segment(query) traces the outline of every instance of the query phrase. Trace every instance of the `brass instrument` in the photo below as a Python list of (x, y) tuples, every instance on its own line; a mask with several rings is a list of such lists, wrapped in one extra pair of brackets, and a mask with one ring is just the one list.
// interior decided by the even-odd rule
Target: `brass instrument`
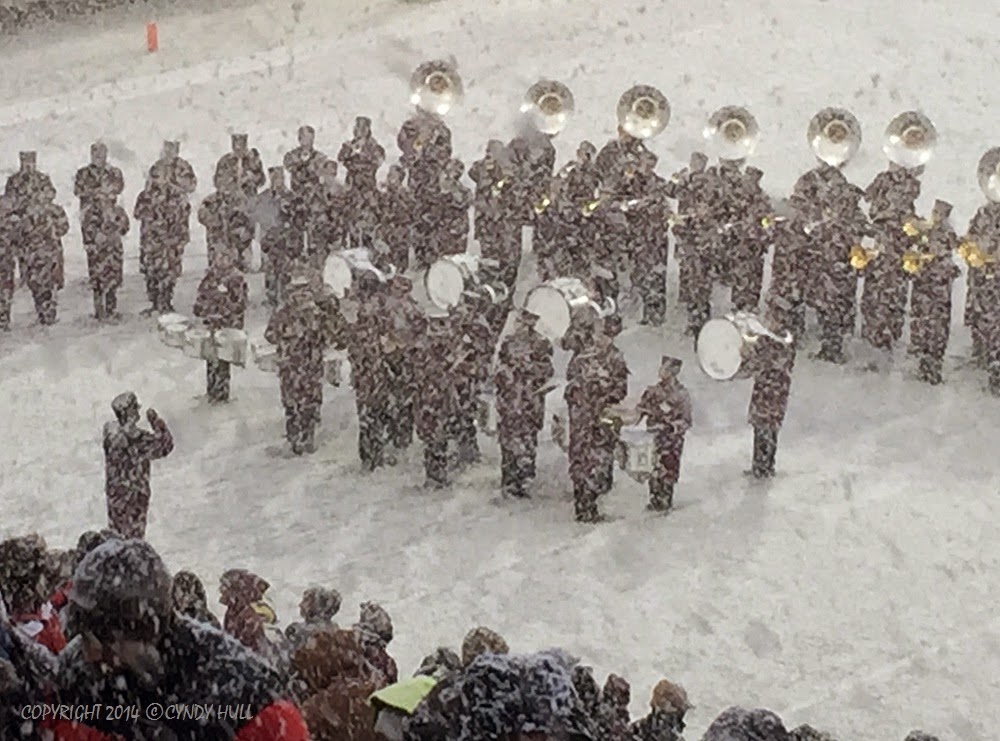
[(619, 100), (616, 111), (618, 123), (621, 129), (631, 136), (638, 139), (648, 139), (654, 137), (663, 131), (669, 123), (671, 111), (667, 98), (657, 88), (646, 85), (636, 85), (625, 92)]
[(552, 136), (562, 131), (575, 109), (574, 96), (568, 87), (562, 83), (554, 80), (543, 79), (531, 86), (526, 93), (519, 112), (526, 115), (532, 126), (540, 132)]
[(710, 116), (703, 133), (720, 159), (736, 161), (743, 160), (753, 154), (760, 139), (760, 129), (755, 117), (745, 108), (738, 106), (724, 106)]
[(996, 263), (997, 259), (996, 256), (990, 254), (985, 251), (975, 242), (969, 239), (965, 239), (959, 246), (957, 250), (959, 255), (971, 269), (981, 269), (988, 264)]
[(901, 167), (912, 168), (923, 166), (932, 158), (937, 142), (937, 129), (927, 116), (917, 111), (907, 111), (896, 116), (885, 129), (883, 150), (890, 161)]
[(859, 150), (862, 139), (862, 132), (860, 122), (850, 111), (841, 108), (829, 107), (820, 111), (811, 119), (807, 131), (807, 140), (815, 155), (819, 160), (829, 165), (838, 167), (847, 163)]
[[(418, 66), (411, 76), (411, 103), (426, 112), (438, 115), (445, 115), (463, 98), (464, 92), (462, 79), (457, 70), (457, 66), (453, 60), (435, 60), (426, 62)], [(423, 145), (420, 141), (418, 148)]]
[(864, 269), (869, 263), (873, 259), (882, 253), (878, 250), (869, 250), (859, 244), (857, 244), (851, 247), (849, 254), (850, 263), (853, 268), (859, 271)]
[(994, 147), (984, 153), (979, 162), (977, 169), (977, 177), (979, 185), (985, 196), (992, 202), (1000, 202), (1000, 147)]

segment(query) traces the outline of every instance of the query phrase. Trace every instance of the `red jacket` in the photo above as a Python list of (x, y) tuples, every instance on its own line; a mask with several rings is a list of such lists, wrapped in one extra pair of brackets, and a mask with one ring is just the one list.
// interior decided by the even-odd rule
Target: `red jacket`
[(44, 604), (38, 613), (26, 613), (12, 616), (12, 621), (20, 630), (51, 651), (57, 654), (65, 648), (67, 642), (61, 627), (59, 617), (53, 605), (51, 602)]

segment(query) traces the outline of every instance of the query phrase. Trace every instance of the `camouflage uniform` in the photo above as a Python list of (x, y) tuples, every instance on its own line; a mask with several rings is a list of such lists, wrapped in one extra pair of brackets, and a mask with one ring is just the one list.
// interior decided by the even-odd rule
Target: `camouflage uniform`
[(551, 203), (536, 216), (534, 236), (534, 248), (540, 275), (543, 280), (564, 276), (582, 279), (589, 277), (591, 260), (596, 250), (596, 241), (599, 231), (588, 207), (598, 198), (601, 179), (594, 162), (596, 150), (590, 142), (583, 141), (578, 149), (576, 159), (562, 168), (553, 182), (550, 197)]
[(538, 432), (544, 428), (545, 414), (545, 395), (554, 374), (552, 344), (534, 329), (535, 315), (524, 314), (513, 333), (507, 336), (500, 346), (495, 376), (498, 434), (501, 451), (501, 486), (504, 494), (517, 497), (527, 497), (526, 486), (534, 478)]
[(197, 216), (199, 223), (205, 227), (209, 267), (214, 264), (217, 253), (223, 249), (231, 251), (236, 255), (240, 269), (246, 271), (250, 266), (250, 257), (254, 233), (254, 222), (244, 207), (243, 199), (237, 195), (221, 191), (215, 191), (204, 199), (199, 208)]
[(324, 153), (317, 151), (314, 147), (315, 130), (309, 126), (302, 126), (298, 132), (299, 146), (286, 153), (283, 158), (283, 165), (290, 177), (290, 186), (292, 191), (305, 200), (311, 200), (321, 189), (322, 185), (321, 180), (323, 170), (329, 159)]
[(357, 284), (358, 297), (357, 318), (351, 328), (348, 349), (359, 424), (359, 457), (365, 470), (372, 471), (386, 463), (385, 448), (387, 444), (391, 394), (389, 372), (384, 350), (383, 341), (387, 332), (386, 287), (370, 272), (359, 277)]
[[(99, 236), (105, 243), (108, 237), (123, 236), (128, 231), (128, 215), (115, 203), (125, 188), (121, 169), (107, 164), (107, 147), (98, 143), (91, 146), (91, 163), (76, 172), (74, 194), (79, 198), (83, 244), (88, 256), (88, 265), (94, 291), (95, 313), (99, 319), (115, 312), (115, 302), (114, 289), (121, 285), (121, 263), (122, 259), (120, 237), (118, 241), (118, 270), (110, 269), (111, 274), (118, 277), (106, 299), (99, 294), (100, 286), (95, 283), (95, 271), (91, 264), (91, 254), (100, 255), (109, 251), (106, 247), (94, 243)], [(90, 208), (100, 202), (101, 210), (90, 214), (90, 229), (86, 222)], [(124, 232), (117, 233), (121, 226), (121, 217), (124, 217)]]
[(665, 357), (661, 363), (659, 382), (644, 391), (637, 409), (646, 420), (646, 429), (654, 433), (657, 461), (649, 481), (650, 509), (667, 512), (672, 506), (674, 487), (678, 480), (685, 436), (692, 424), (692, 412), (691, 399), (687, 390), (677, 377), (681, 367), (681, 360)]
[[(248, 288), (246, 280), (233, 263), (232, 253), (218, 259), (214, 266), (210, 266), (198, 287), (193, 313), (195, 317), (203, 319), (207, 328), (214, 331), (225, 328), (243, 329), (248, 298)], [(231, 371), (230, 363), (220, 360), (208, 360), (206, 364), (207, 396), (210, 402), (224, 402), (229, 400)]]
[(126, 210), (113, 201), (114, 196), (99, 195), (90, 199), (81, 217), (81, 223), (95, 310), (95, 317), (99, 320), (114, 316), (117, 310), (117, 289), (123, 284), (123, 272), (124, 250), (122, 239), (131, 228)]
[(248, 148), (248, 138), (246, 134), (233, 134), (231, 140), (232, 150), (221, 157), (217, 162), (213, 179), (215, 189), (226, 192), (241, 193), (249, 200), (254, 198), (267, 181), (261, 158), (257, 148)]
[[(5, 186), (4, 195), (10, 197), (13, 211), (18, 218), (26, 217), (36, 201), (55, 201), (56, 192), (50, 177), (37, 169), (37, 155), (35, 151), (20, 152), (20, 169), (8, 177)], [(28, 267), (23, 246), (17, 245), (16, 258), (21, 278), (22, 284), (27, 281)]]
[(415, 429), (418, 436), (424, 443), (424, 466), (427, 485), (440, 487), (448, 484), (448, 443), (452, 420), (459, 412), (456, 363), (454, 358), (455, 346), (450, 318), (436, 317), (429, 321), (427, 334), (422, 338), (414, 365), (416, 373), (416, 395), (414, 405)]
[(663, 325), (666, 309), (666, 280), (669, 250), (669, 234), (667, 226), (671, 214), (665, 181), (651, 171), (639, 173), (643, 182), (639, 189), (642, 201), (629, 209), (626, 216), (631, 220), (630, 230), (633, 255), (631, 280), (641, 296), (643, 305), (641, 324)]
[(103, 444), (105, 456), (106, 494), (109, 528), (125, 538), (144, 538), (150, 497), (150, 475), (151, 461), (165, 457), (172, 452), (174, 445), (171, 433), (164, 420), (151, 409), (146, 412), (152, 432), (141, 430), (137, 425), (139, 418), (139, 406), (134, 394), (127, 393), (116, 397), (112, 404), (118, 421), (106, 423), (103, 433)]
[(807, 302), (811, 300), (809, 280), (813, 257), (808, 236), (805, 232), (803, 220), (797, 215), (787, 220), (773, 224), (771, 237), (774, 245), (774, 250), (771, 267), (771, 278), (765, 303), (769, 307), (775, 299), (780, 299), (790, 304), (789, 329), (797, 338), (805, 333)]
[[(749, 406), (748, 421), (754, 431), (753, 465), (750, 473), (756, 478), (769, 478), (774, 476), (778, 433), (785, 417), (791, 386), (791, 375), (795, 360), (795, 343), (787, 345), (768, 337), (761, 337), (752, 347), (740, 371), (741, 377), (753, 377), (753, 387)], [(778, 316), (776, 311), (770, 316)]]
[(16, 251), (17, 219), (12, 210), (12, 199), (5, 195), (0, 197), (0, 331), (6, 331), (10, 329), (10, 316), (12, 299), (15, 287)]
[(187, 200), (187, 194), (179, 190), (167, 181), (152, 177), (136, 200), (133, 216), (140, 224), (140, 269), (145, 276), (147, 293), (154, 312), (164, 313), (173, 311), (173, 292), (183, 269), (182, 259), (184, 248), (190, 239), (190, 215), (191, 207)]
[(310, 264), (321, 271), (334, 247), (346, 243), (347, 219), (349, 211), (348, 192), (336, 179), (338, 163), (330, 159), (323, 165), (320, 186), (304, 204), (307, 214), (307, 253)]
[(609, 674), (602, 690), (598, 705), (597, 716), (598, 738), (610, 741), (630, 741), (630, 719), (629, 707), (631, 696), (631, 689), (627, 680), (615, 674)]
[(383, 256), (378, 255), (378, 251), (373, 251), (373, 264), (380, 269), (387, 269), (391, 265), (401, 273), (409, 269), (410, 249), (414, 239), (415, 223), (418, 217), (415, 199), (412, 192), (405, 184), (405, 171), (398, 165), (392, 165), (389, 170), (385, 185), (378, 193), (378, 225), (376, 229), (377, 240), (385, 244), (388, 252)]
[(628, 390), (628, 369), (622, 354), (598, 323), (598, 327), (584, 346), (577, 349), (568, 365), (565, 397), (569, 414), (569, 470), (574, 489), (577, 521), (589, 522), (598, 521), (597, 498), (610, 490), (613, 482), (614, 450), (617, 440), (617, 433), (611, 424), (601, 421), (605, 409), (624, 400)]
[[(978, 268), (970, 267), (966, 275), (967, 290), (964, 311), (964, 324), (969, 327), (973, 342), (973, 358), (977, 361), (986, 362), (986, 332), (983, 320), (985, 315), (984, 311), (989, 305), (989, 301), (983, 302), (980, 297), (980, 287), (990, 283), (995, 266), (988, 265)], [(969, 226), (966, 239), (972, 242), (987, 255), (996, 259), (1000, 254), (1000, 203), (987, 203), (978, 209)]]
[(744, 214), (736, 231), (737, 241), (733, 250), (732, 271), (732, 303), (738, 311), (756, 312), (760, 303), (765, 257), (771, 242), (771, 235), (765, 220), (771, 216), (772, 204), (759, 184), (763, 174), (758, 168), (747, 167), (744, 172), (742, 188), (734, 195), (737, 199), (736, 209)]
[(510, 164), (505, 162), (505, 153), (499, 141), (490, 142), (485, 158), (472, 164), (469, 170), (469, 177), (476, 185), (473, 203), (475, 236), (479, 243), (481, 257), (498, 263), (498, 271), (502, 281), (512, 293), (521, 260), (521, 219), (517, 212), (524, 204), (515, 199), (520, 195)]
[(1000, 397), (1000, 265), (997, 261), (998, 256), (993, 254), (992, 259), (979, 268), (970, 268), (970, 273), (974, 275), (975, 293), (972, 305), (976, 331), (982, 344), (982, 351), (987, 367), (990, 393)]
[(36, 191), (38, 200), (32, 203), (25, 214), (19, 219), (15, 238), (22, 250), (22, 264), (29, 289), (32, 295), (39, 322), (44, 325), (54, 324), (57, 319), (57, 292), (64, 287), (64, 256), (61, 240), (69, 231), (69, 222), (65, 210), (47, 198), (48, 192)]
[(910, 352), (918, 357), (920, 379), (931, 384), (939, 384), (942, 380), (941, 372), (950, 332), (952, 301), (952, 284), (961, 273), (951, 257), (959, 245), (959, 240), (949, 220), (951, 205), (937, 202), (932, 219), (934, 224), (927, 233), (922, 235), (919, 250), (920, 254), (929, 255), (927, 262), (918, 262), (910, 268), (912, 287), (910, 314)]
[(533, 224), (535, 217), (535, 209), (548, 195), (555, 168), (556, 152), (550, 135), (534, 131), (527, 134), (516, 137), (509, 142), (506, 149), (509, 154), (513, 178), (511, 200), (518, 208), (513, 222), (519, 226)]
[(398, 451), (409, 447), (413, 439), (414, 417), (414, 401), (416, 393), (416, 379), (415, 358), (421, 337), (426, 330), (426, 316), (412, 296), (412, 281), (397, 275), (390, 283), (390, 289), (385, 308), (388, 327), (382, 346), (389, 382), (390, 399), (388, 417), (388, 440)]
[(674, 175), (666, 185), (666, 196), (677, 201), (678, 218), (672, 229), (676, 242), (675, 253), (679, 269), (679, 301), (686, 308), (688, 315), (688, 333), (696, 336), (710, 315), (712, 282), (711, 271), (712, 244), (714, 225), (710, 220), (710, 204), (714, 196), (714, 176), (707, 171), (707, 159), (704, 154), (694, 153), (691, 157), (690, 166)]
[(115, 200), (124, 192), (124, 181), (122, 171), (117, 167), (108, 165), (106, 161), (107, 153), (106, 147), (100, 144), (96, 144), (91, 147), (91, 163), (77, 171), (74, 181), (74, 195), (80, 199), (80, 208), (81, 214), (91, 204), (94, 198), (103, 195)]
[(480, 457), (477, 435), (476, 418), (482, 386), (489, 377), (489, 370), (495, 350), (494, 336), (485, 316), (466, 300), (451, 312), (451, 328), (453, 339), (453, 353), (455, 357), (454, 376), (458, 405), (450, 421), (450, 439), (454, 440), (456, 448), (456, 461), (461, 465), (478, 462)]
[(855, 303), (858, 275), (851, 263), (851, 248), (860, 244), (863, 237), (872, 235), (872, 229), (859, 203), (865, 192), (849, 182), (838, 168), (827, 164), (821, 164), (799, 178), (794, 188), (790, 201), (801, 222), (806, 239), (808, 259), (811, 266), (806, 275), (804, 282), (809, 299), (807, 303), (816, 310), (821, 332), (821, 347), (817, 358), (839, 364), (845, 361), (843, 346), (845, 337), (853, 333), (855, 318)]
[(339, 161), (346, 171), (350, 215), (349, 220), (352, 245), (371, 247), (378, 220), (377, 172), (385, 160), (386, 154), (384, 148), (372, 137), (370, 118), (358, 117), (355, 123), (354, 138), (342, 146), (338, 156)]
[(283, 168), (276, 167), (269, 170), (270, 188), (257, 196), (254, 212), (260, 231), (261, 252), (267, 258), (265, 262), (265, 287), (267, 302), (272, 308), (280, 305), (286, 296), (293, 266), (305, 255), (305, 235), (308, 213), (306, 203), (285, 185)]
[(419, 110), (416, 115), (404, 123), (397, 138), (397, 143), (402, 154), (400, 164), (406, 169), (408, 185), (415, 198), (418, 218), (415, 223), (414, 257), (418, 268), (424, 269), (431, 263), (431, 254), (442, 254), (435, 245), (439, 230), (437, 210), (440, 206), (442, 175), (452, 156), (452, 134), (441, 118)]
[(324, 350), (336, 340), (332, 333), (328, 315), (316, 302), (310, 285), (293, 285), (286, 300), (273, 314), (264, 333), (266, 341), (277, 347), (281, 396), (286, 418), (286, 436), (295, 455), (315, 451), (315, 428), (318, 423), (323, 397)]
[(895, 167), (877, 176), (864, 194), (870, 206), (870, 215), (879, 252), (864, 269), (864, 287), (861, 300), (862, 326), (862, 337), (876, 349), (890, 352), (895, 343), (901, 338), (905, 319), (907, 292), (907, 276), (902, 267), (904, 252), (909, 248), (909, 239), (903, 230), (904, 224), (915, 215), (915, 200), (920, 196), (920, 183), (917, 173), (911, 170)]
[(427, 265), (446, 255), (462, 254), (467, 251), (469, 236), (469, 211), (472, 204), (472, 193), (460, 180), (464, 166), (457, 160), (450, 160), (445, 167), (439, 180), (436, 194), (427, 202), (427, 211), (418, 211), (421, 223), (425, 224), (426, 233), (430, 236), (430, 241), (420, 241), (423, 251), (417, 260), (418, 266)]

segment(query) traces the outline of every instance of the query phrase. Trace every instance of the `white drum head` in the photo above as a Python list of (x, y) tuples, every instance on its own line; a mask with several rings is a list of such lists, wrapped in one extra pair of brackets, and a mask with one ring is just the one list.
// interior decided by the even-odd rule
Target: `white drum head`
[(536, 328), (538, 332), (552, 341), (560, 340), (566, 333), (570, 326), (571, 320), (571, 309), (563, 293), (549, 285), (543, 285), (534, 289), (528, 294), (525, 304), (525, 309), (539, 316)]
[(459, 304), (465, 288), (465, 278), (461, 267), (453, 261), (446, 259), (441, 259), (433, 263), (429, 268), (425, 276), (425, 287), (429, 298), (439, 309), (451, 309)]
[(716, 380), (730, 380), (737, 374), (743, 361), (741, 350), (744, 342), (742, 335), (734, 323), (726, 319), (712, 319), (705, 324), (699, 334), (697, 342), (697, 357), (702, 370), (710, 377)]
[(338, 299), (343, 299), (353, 282), (353, 276), (351, 267), (348, 261), (338, 254), (331, 254), (327, 259), (324, 268), (323, 277), (324, 283), (330, 286)]
[(177, 325), (190, 325), (191, 321), (186, 317), (177, 313), (162, 314), (158, 319), (158, 326), (163, 329)]

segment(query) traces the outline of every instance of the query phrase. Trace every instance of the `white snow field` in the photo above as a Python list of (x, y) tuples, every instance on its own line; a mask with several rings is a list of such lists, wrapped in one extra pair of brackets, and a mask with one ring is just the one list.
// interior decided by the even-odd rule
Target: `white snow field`
[[(58, 547), (105, 523), (100, 435), (113, 395), (130, 388), (168, 420), (176, 436), (176, 452), (154, 467), (150, 539), (174, 569), (193, 568), (213, 591), (223, 569), (245, 565), (268, 578), (282, 618), (292, 619), (301, 590), (313, 582), (336, 586), (346, 597), (342, 620), (351, 622), (362, 599), (379, 599), (397, 621), (393, 651), (405, 673), (437, 645), (457, 646), (466, 630), (480, 622), (499, 629), (519, 652), (561, 644), (605, 673), (620, 672), (633, 683), (633, 711), (643, 713), (652, 683), (664, 676), (685, 684), (694, 702), (688, 736), (694, 740), (729, 703), (772, 708), (790, 725), (807, 722), (857, 741), (898, 739), (917, 726), (951, 741), (995, 738), (1000, 714), (1000, 524), (999, 402), (985, 395), (981, 375), (961, 366), (970, 341), (957, 316), (946, 385), (934, 389), (914, 381), (904, 358), (890, 375), (820, 365), (801, 353), (779, 451), (779, 476), (767, 485), (749, 484), (748, 383), (714, 384), (699, 373), (677, 316), (663, 329), (630, 328), (623, 338), (638, 396), (665, 352), (681, 354), (696, 407), (696, 427), (688, 437), (676, 512), (666, 518), (647, 516), (644, 489), (624, 476), (602, 505), (616, 520), (595, 527), (574, 524), (564, 457), (544, 435), (536, 496), (528, 503), (498, 502), (498, 450), (487, 440), (484, 461), (444, 493), (423, 491), (419, 444), (393, 469), (363, 476), (355, 455), (356, 419), (349, 389), (327, 389), (320, 452), (295, 460), (282, 454), (283, 419), (276, 379), (252, 368), (235, 373), (233, 403), (220, 409), (204, 405), (204, 366), (158, 343), (154, 320), (143, 318), (136, 226), (129, 237), (122, 324), (99, 327), (92, 318), (78, 229), (66, 241), (68, 281), (55, 328), (37, 328), (25, 290), (15, 296), (14, 331), (0, 337), (0, 537), (37, 530)], [(711, 3), (647, 0), (452, 0), (431, 4), (310, 0), (296, 25), (291, 7), (279, 2), (159, 17), (161, 52), (145, 55), (142, 12), (133, 11), (0, 46), (0, 167), (14, 168), (18, 149), (35, 148), (75, 220), (71, 178), (99, 137), (126, 174), (129, 209), (164, 138), (180, 138), (207, 194), (215, 161), (227, 148), (230, 131), (247, 131), (269, 165), (293, 145), (297, 125), (314, 124), (320, 147), (335, 153), (357, 114), (371, 115), (377, 135), (394, 156), (395, 131), (408, 113), (408, 72), (423, 59), (454, 53), (466, 78), (467, 100), (449, 117), (459, 156), (471, 162), (489, 138), (510, 138), (522, 91), (539, 76), (561, 78), (575, 90), (578, 114), (557, 141), (564, 161), (584, 137), (600, 145), (615, 132), (614, 105), (623, 90), (639, 81), (660, 86), (674, 106), (670, 127), (652, 144), (667, 175), (686, 162), (709, 112), (724, 104), (750, 105), (764, 130), (757, 157), (769, 192), (782, 196), (812, 161), (803, 132), (812, 113), (830, 104), (850, 107), (866, 127), (864, 149), (847, 174), (863, 185), (884, 165), (879, 134), (893, 114), (920, 107), (937, 122), (941, 147), (925, 173), (923, 207), (939, 196), (953, 201), (960, 231), (981, 201), (974, 174), (981, 151), (999, 143), (1000, 12), (979, 1), (721, 0)], [(202, 231), (195, 224), (176, 307), (187, 311), (205, 262)], [(261, 278), (254, 276), (251, 327), (264, 325)]]

